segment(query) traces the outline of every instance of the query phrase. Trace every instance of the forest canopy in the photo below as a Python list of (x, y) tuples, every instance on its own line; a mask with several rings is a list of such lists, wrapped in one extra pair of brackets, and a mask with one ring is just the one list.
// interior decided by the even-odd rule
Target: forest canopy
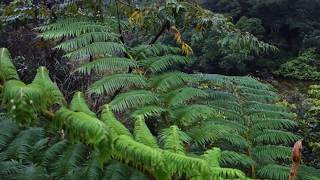
[(317, 0), (304, 1), (274, 0), (211, 0), (194, 1), (182, 0), (65, 0), (59, 1), (13, 0), (15, 1), (0, 1), (0, 179), (142, 179), (195, 179), (199, 180), (232, 179), (317, 180), (320, 176), (320, 135), (319, 131), (320, 93), (319, 83), (320, 73), (318, 33), (319, 29), (318, 8), (320, 4)]

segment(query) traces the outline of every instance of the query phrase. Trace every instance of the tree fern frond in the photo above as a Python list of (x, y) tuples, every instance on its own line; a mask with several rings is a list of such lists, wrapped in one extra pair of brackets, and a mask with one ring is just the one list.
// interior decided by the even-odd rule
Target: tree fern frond
[(141, 66), (145, 67), (147, 71), (149, 71), (153, 73), (164, 71), (168, 69), (174, 65), (181, 64), (186, 64), (190, 62), (190, 60), (188, 57), (176, 55), (164, 55), (166, 56), (153, 57), (143, 60), (142, 60), (138, 62)]
[(57, 45), (56, 47), (54, 48), (63, 50), (67, 52), (74, 51), (76, 50), (87, 46), (94, 42), (99, 42), (116, 41), (119, 39), (119, 35), (112, 32), (98, 32), (92, 31), (94, 32), (90, 32), (82, 34), (70, 40), (68, 40)]
[(109, 105), (105, 105), (102, 112), (101, 116), (101, 120), (109, 127), (118, 135), (123, 135), (132, 136), (128, 129), (119, 121), (118, 121), (113, 113), (110, 108)]
[(106, 125), (101, 121), (85, 113), (81, 112), (74, 112), (65, 108), (62, 108), (56, 112), (54, 117), (54, 121), (57, 125), (59, 127), (66, 127), (66, 132), (74, 139), (80, 139), (80, 141), (83, 137), (89, 145), (90, 144), (97, 146), (96, 147), (100, 144), (106, 142), (104, 141), (110, 142), (110, 138), (107, 129)]
[(85, 33), (96, 32), (110, 32), (111, 30), (108, 26), (102, 23), (96, 22), (92, 20), (83, 18), (80, 19), (76, 18), (78, 19), (71, 18), (73, 19), (67, 19), (61, 20), (56, 23), (53, 23), (49, 25), (40, 27), (38, 28), (41, 32), (42, 33), (38, 36), (45, 39), (57, 39), (63, 37), (71, 37), (78, 36)]
[(109, 56), (115, 53), (121, 53), (126, 52), (126, 49), (123, 44), (122, 44), (115, 42), (95, 42), (93, 43), (88, 45), (84, 47), (78, 49), (74, 51), (68, 53), (64, 55), (65, 57), (73, 60), (77, 60), (82, 58), (85, 57), (94, 57), (105, 56)]
[(143, 164), (147, 166), (156, 168), (157, 167), (162, 166), (162, 152), (155, 148), (153, 148), (138, 142), (134, 140), (130, 137), (125, 135), (120, 135), (122, 136), (117, 137), (114, 142), (114, 148), (116, 153), (115, 156), (119, 159), (128, 160), (126, 161), (130, 160), (137, 164)]
[(186, 106), (177, 107), (175, 108), (170, 112), (174, 119), (184, 125), (189, 125), (196, 121), (197, 120), (206, 119), (215, 115), (215, 111), (211, 108), (207, 106), (203, 105), (195, 104), (193, 104), (186, 107)]
[(155, 44), (149, 45), (142, 45), (132, 48), (131, 50), (133, 54), (140, 59), (144, 59), (149, 57), (165, 55), (166, 54), (176, 54), (180, 52), (181, 52), (180, 48), (174, 47), (159, 43)]
[(169, 73), (164, 73), (160, 75), (155, 76), (150, 79), (151, 85), (151, 87), (155, 88), (157, 90), (166, 92), (167, 91), (175, 87), (181, 86), (194, 79), (193, 77), (188, 74), (187, 74), (180, 72), (167, 72)]
[(16, 79), (19, 79), (16, 69), (11, 60), (9, 51), (5, 48), (0, 48), (0, 83), (2, 79), (3, 80)]
[(102, 172), (102, 168), (101, 164), (99, 160), (99, 158), (96, 152), (93, 152), (91, 156), (90, 155), (90, 159), (85, 162), (83, 170), (83, 173), (81, 173), (81, 177), (85, 179), (96, 180), (100, 180), (101, 178)]
[(221, 158), (221, 165), (226, 166), (238, 166), (240, 165), (244, 167), (249, 167), (257, 164), (256, 163), (251, 157), (250, 157), (244, 154), (242, 154), (232, 151), (222, 151)]
[(189, 87), (185, 87), (183, 88), (177, 89), (168, 93), (165, 98), (169, 106), (174, 106), (185, 103), (185, 102), (195, 98), (203, 98), (207, 96), (207, 94), (203, 90), (195, 88)]
[(278, 145), (260, 145), (262, 146), (257, 146), (252, 149), (254, 150), (252, 150), (255, 157), (261, 160), (265, 160), (269, 159), (273, 160), (282, 159), (289, 159), (291, 155), (292, 151), (292, 148)]
[(296, 141), (302, 138), (290, 132), (287, 132), (279, 130), (262, 130), (264, 131), (254, 133), (255, 135), (254, 141), (257, 143), (263, 143), (276, 144), (283, 143), (288, 144)]
[(279, 165), (272, 164), (268, 165), (267, 165), (260, 168), (259, 169), (257, 172), (258, 175), (264, 178), (269, 179), (283, 180), (287, 180), (289, 176), (290, 172), (290, 168), (288, 167), (283, 166)]
[(134, 68), (138, 66), (137, 65), (136, 61), (131, 60), (127, 58), (117, 57), (107, 57), (103, 58), (97, 59), (93, 61), (80, 66), (80, 67), (76, 69), (81, 73), (87, 74), (90, 75), (93, 71), (96, 72), (114, 71), (121, 70), (126, 70), (130, 68)]
[(78, 112), (82, 112), (87, 114), (93, 117), (96, 117), (96, 114), (90, 110), (88, 106), (84, 97), (84, 94), (81, 92), (76, 92), (73, 97), (70, 103), (70, 109), (73, 111)]
[(117, 90), (122, 88), (135, 87), (139, 88), (144, 87), (147, 85), (146, 79), (142, 76), (137, 74), (112, 74), (114, 75), (107, 76), (97, 81), (92, 85), (90, 86), (89, 91), (91, 93), (101, 94), (105, 93), (109, 94)]
[(56, 84), (57, 83), (52, 82), (51, 78), (49, 77), (49, 73), (47, 69), (44, 67), (40, 67), (37, 69), (37, 73), (33, 81), (32, 82), (32, 86), (36, 86), (43, 91), (43, 100), (46, 100), (48, 105), (52, 105), (56, 103), (60, 104), (64, 104), (65, 102), (63, 94), (61, 92)]
[(180, 153), (184, 154), (185, 150), (184, 147), (184, 143), (186, 143), (190, 142), (190, 138), (187, 134), (180, 130), (177, 126), (173, 125), (166, 129), (163, 129), (160, 134), (160, 140), (163, 144), (165, 149), (175, 153)]
[(262, 130), (265, 129), (290, 129), (297, 126), (297, 123), (295, 121), (287, 119), (265, 119), (261, 120), (255, 119), (253, 121), (254, 123), (252, 127), (252, 129)]
[(159, 106), (150, 105), (146, 105), (148, 106), (145, 106), (134, 111), (131, 116), (134, 117), (142, 116), (146, 118), (146, 117), (159, 116), (161, 115), (161, 113), (166, 111), (165, 109)]
[(158, 148), (157, 140), (156, 139), (152, 134), (147, 126), (143, 117), (139, 116), (140, 117), (137, 117), (135, 121), (134, 132), (134, 136), (136, 141), (146, 145), (153, 148)]
[(141, 106), (142, 105), (146, 105), (152, 103), (156, 103), (158, 102), (158, 98), (157, 95), (150, 91), (142, 90), (135, 90), (124, 93), (123, 93), (117, 96), (116, 97), (113, 101), (110, 102), (110, 105), (113, 110), (117, 112), (122, 112), (131, 108), (137, 108)]

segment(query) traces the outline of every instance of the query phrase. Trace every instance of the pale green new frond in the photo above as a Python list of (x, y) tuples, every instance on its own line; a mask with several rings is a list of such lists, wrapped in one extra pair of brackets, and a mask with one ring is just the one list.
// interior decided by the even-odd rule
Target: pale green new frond
[(136, 61), (131, 60), (131, 59), (119, 57), (107, 57), (103, 58), (100, 58), (88, 63), (86, 63), (80, 66), (80, 67), (76, 69), (81, 73), (90, 75), (93, 72), (102, 72), (122, 70), (126, 70), (126, 72), (129, 68), (133, 68), (137, 67), (137, 65)]
[(151, 83), (150, 83), (152, 88), (154, 88), (157, 90), (166, 92), (167, 91), (172, 88), (181, 86), (185, 84), (190, 81), (194, 80), (196, 78), (194, 78), (188, 74), (187, 74), (180, 72), (167, 72), (169, 73), (164, 73), (160, 75), (155, 76), (150, 79)]
[(116, 34), (111, 32), (87, 32), (89, 33), (82, 34), (70, 40), (68, 40), (57, 45), (56, 47), (54, 48), (63, 50), (67, 52), (74, 51), (78, 49), (82, 48), (89, 45), (94, 42), (102, 42), (113, 41), (117, 41), (119, 37), (120, 36)]
[(77, 60), (85, 57), (86, 58), (88, 59), (90, 57), (102, 57), (114, 55), (112, 54), (117, 53), (121, 53), (126, 52), (126, 49), (124, 45), (116, 42), (95, 42), (83, 47), (76, 50), (66, 54), (65, 57), (73, 60)]
[(190, 100), (197, 98), (203, 98), (207, 96), (207, 93), (204, 91), (200, 89), (189, 87), (185, 87), (183, 88), (177, 89), (168, 93), (165, 98), (168, 105), (170, 106), (174, 106), (179, 105), (185, 103)]
[(164, 145), (164, 149), (171, 151), (171, 152), (184, 154), (185, 151), (184, 144), (190, 142), (190, 138), (187, 134), (180, 130), (177, 126), (174, 125), (162, 130), (160, 134), (160, 140), (163, 144)]
[(289, 129), (297, 126), (297, 123), (295, 121), (287, 119), (262, 119), (254, 118), (253, 120), (254, 124), (253, 124), (252, 128), (257, 130), (270, 129)]
[(9, 51), (5, 48), (0, 48), (0, 84), (1, 82), (2, 81), (12, 79), (19, 79), (16, 69), (11, 60)]
[(144, 118), (140, 116), (138, 117), (137, 117), (135, 121), (134, 132), (134, 137), (136, 141), (146, 145), (153, 148), (157, 148), (158, 146), (156, 138), (153, 135), (150, 131), (148, 127), (145, 122)]
[(158, 102), (158, 98), (157, 95), (150, 91), (142, 90), (134, 90), (124, 93), (123, 93), (117, 96), (116, 97), (113, 101), (110, 102), (110, 105), (113, 110), (114, 111), (118, 112), (122, 112), (129, 109), (134, 108), (138, 108), (142, 105), (146, 105), (152, 103), (156, 103)]
[(262, 146), (257, 146), (252, 149), (254, 156), (260, 160), (266, 160), (270, 159), (272, 160), (283, 159), (289, 159), (291, 155), (292, 151), (292, 148), (279, 145), (260, 145)]
[(93, 117), (96, 117), (96, 114), (93, 112), (92, 112), (88, 106), (83, 93), (81, 92), (76, 92), (73, 97), (70, 103), (70, 109), (73, 111), (78, 112), (82, 112), (87, 114)]
[(135, 87), (139, 88), (144, 87), (147, 85), (146, 79), (142, 76), (137, 74), (128, 74), (124, 73), (126, 74), (113, 74), (105, 77), (95, 82), (95, 83), (90, 86), (89, 91), (91, 93), (95, 93), (100, 95), (104, 93), (110, 94), (111, 93), (119, 89), (124, 88)]
[(254, 133), (255, 135), (254, 141), (257, 143), (262, 143), (277, 144), (281, 143), (288, 144), (296, 141), (302, 138), (290, 132), (287, 132), (279, 130), (264, 130), (259, 132)]
[(146, 118), (146, 117), (159, 116), (160, 116), (162, 112), (166, 111), (165, 109), (159, 106), (150, 105), (146, 105), (148, 106), (145, 106), (134, 111), (131, 116), (134, 117), (142, 116)]
[(158, 150), (160, 149), (153, 148), (138, 142), (134, 140), (130, 137), (125, 135), (122, 135), (116, 138), (114, 142), (114, 146), (115, 152), (118, 152), (114, 155), (119, 159), (126, 160), (130, 160), (134, 162), (136, 164), (143, 164), (143, 165), (156, 168), (162, 166), (162, 152)]
[(101, 116), (101, 120), (111, 129), (118, 135), (123, 135), (132, 136), (128, 129), (119, 121), (116, 118), (114, 114), (108, 104), (103, 107), (103, 110)]
[(47, 69), (44, 67), (40, 67), (37, 69), (37, 73), (31, 85), (36, 87), (37, 88), (41, 89), (41, 90), (43, 93), (42, 100), (47, 102), (48, 107), (49, 106), (55, 104), (55, 103), (60, 104), (64, 104), (65, 102), (64, 97), (62, 93), (58, 87), (56, 83), (52, 82), (51, 78), (49, 77), (49, 73)]
[(240, 165), (244, 167), (249, 167), (255, 165), (256, 165), (256, 163), (252, 158), (247, 155), (239, 153), (232, 151), (222, 151), (221, 158), (221, 162), (220, 160), (221, 165), (229, 167), (232, 166), (238, 166)]
[(54, 117), (54, 121), (57, 125), (59, 127), (66, 127), (66, 132), (75, 139), (80, 139), (84, 138), (88, 144), (92, 144), (93, 145), (98, 146), (106, 141), (108, 142), (110, 139), (107, 129), (106, 125), (101, 121), (100, 120), (85, 113), (81, 112), (74, 112), (65, 108), (62, 108), (56, 112)]
[(220, 167), (220, 163), (222, 155), (221, 150), (222, 149), (216, 148), (212, 148), (214, 149), (207, 150), (202, 156), (202, 157), (207, 163), (211, 168)]
[(190, 62), (190, 60), (188, 57), (177, 55), (166, 55), (164, 56), (154, 57), (148, 58), (144, 60), (139, 61), (138, 63), (142, 66), (148, 71), (152, 72), (153, 73), (164, 71), (170, 68), (175, 65), (182, 64), (186, 64)]
[[(31, 85), (27, 85), (20, 81), (15, 80), (11, 80), (7, 81), (4, 87), (3, 94), (3, 103), (9, 104), (11, 108), (15, 106), (18, 110), (22, 110), (16, 107), (21, 103), (27, 103), (24, 105), (29, 105), (33, 108), (31, 109), (37, 110), (41, 109), (45, 107), (46, 103), (45, 99), (42, 99), (43, 95), (43, 93), (40, 89), (35, 87)], [(38, 106), (34, 106), (35, 103)]]
[(269, 164), (269, 165), (264, 166), (258, 169), (257, 174), (261, 177), (268, 179), (283, 180), (287, 180), (289, 176), (290, 172), (290, 168), (285, 166), (273, 164)]

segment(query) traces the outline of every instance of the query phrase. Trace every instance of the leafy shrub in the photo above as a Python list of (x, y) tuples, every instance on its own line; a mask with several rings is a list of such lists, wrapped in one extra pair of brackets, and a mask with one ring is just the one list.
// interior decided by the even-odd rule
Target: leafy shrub
[(278, 70), (274, 73), (285, 77), (286, 77), (298, 79), (303, 80), (320, 80), (320, 55), (313, 49), (308, 49), (297, 57), (290, 60), (286, 63), (282, 64)]

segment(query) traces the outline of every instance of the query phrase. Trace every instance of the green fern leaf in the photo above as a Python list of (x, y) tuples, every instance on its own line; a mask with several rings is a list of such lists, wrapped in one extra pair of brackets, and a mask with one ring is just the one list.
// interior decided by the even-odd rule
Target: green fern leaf
[(70, 109), (73, 111), (78, 112), (82, 112), (87, 114), (93, 117), (96, 117), (96, 114), (90, 110), (88, 106), (84, 97), (84, 94), (81, 92), (76, 92), (73, 97), (70, 104)]

